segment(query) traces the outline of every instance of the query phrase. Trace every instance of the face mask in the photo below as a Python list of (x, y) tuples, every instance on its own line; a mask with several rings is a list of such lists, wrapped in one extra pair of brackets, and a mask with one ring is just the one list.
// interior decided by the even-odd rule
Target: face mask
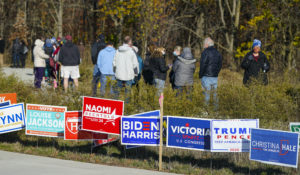
[(165, 55), (165, 51), (162, 51), (162, 54)]
[(177, 56), (177, 54), (174, 50), (173, 55), (176, 56)]

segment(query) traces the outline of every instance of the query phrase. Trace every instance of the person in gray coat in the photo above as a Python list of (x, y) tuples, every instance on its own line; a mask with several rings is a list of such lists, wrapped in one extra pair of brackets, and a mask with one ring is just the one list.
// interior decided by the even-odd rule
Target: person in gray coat
[(195, 66), (196, 58), (195, 60), (192, 54), (191, 49), (192, 48), (186, 47), (185, 47), (181, 55), (177, 57), (176, 61), (175, 61), (173, 66), (173, 70), (175, 74), (175, 82), (174, 80), (175, 88), (173, 89), (179, 89), (177, 90), (182, 91), (184, 87), (185, 87), (190, 90), (193, 85), (193, 75), (195, 71)]

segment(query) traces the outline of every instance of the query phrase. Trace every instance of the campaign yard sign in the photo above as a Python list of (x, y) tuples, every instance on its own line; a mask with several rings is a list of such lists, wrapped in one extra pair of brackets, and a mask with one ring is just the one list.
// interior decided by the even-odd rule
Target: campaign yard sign
[(10, 101), (9, 99), (9, 101), (1, 102), (0, 103), (0, 107), (7, 106), (11, 104)]
[(193, 118), (179, 117), (168, 116), (167, 125), (167, 147), (181, 148), (185, 149), (202, 150), (209, 150), (210, 148), (210, 129), (211, 121), (209, 120)]
[(103, 139), (107, 139), (108, 137), (108, 135), (106, 134), (96, 133), (88, 131), (85, 131), (81, 130), (82, 111), (68, 111), (66, 112), (65, 113), (65, 127), (64, 131), (65, 131), (64, 135), (64, 139), (67, 140), (86, 140)]
[(295, 132), (300, 134), (300, 123), (296, 122), (291, 122), (290, 125), (290, 130), (291, 132)]
[(259, 128), (259, 119), (233, 119), (231, 120), (212, 120), (211, 123), (211, 151), (214, 152), (249, 152), (251, 135), (250, 132), (251, 128)]
[(94, 148), (98, 146), (104, 145), (118, 140), (120, 138), (117, 136), (113, 136), (115, 137), (105, 139), (95, 140), (93, 142), (93, 148)]
[(0, 134), (11, 132), (23, 129), (25, 126), (25, 117), (24, 106), (23, 102), (18, 104), (11, 105), (0, 107)]
[(103, 133), (119, 135), (120, 133), (120, 120), (124, 110), (124, 103), (123, 101), (115, 100), (105, 99), (90, 97), (83, 97), (83, 109), (82, 126), (82, 130), (98, 132)]
[(10, 101), (11, 103), (12, 104), (16, 104), (17, 102), (17, 94), (15, 93), (3, 93), (5, 94), (0, 94), (0, 104), (1, 102)]
[(284, 166), (297, 168), (298, 162), (298, 152), (299, 138), (298, 140), (299, 135), (296, 133), (281, 131), (261, 129), (251, 129), (251, 141), (250, 160), (258, 161), (264, 163)]
[(155, 146), (159, 145), (159, 140), (160, 136), (159, 127), (160, 121), (159, 117), (143, 117), (127, 116), (123, 116), (121, 122), (121, 144), (126, 145), (142, 145)]
[(64, 124), (65, 112), (67, 111), (67, 107), (57, 106), (42, 105), (32, 104), (27, 104), (26, 107), (26, 135), (46, 136), (47, 137), (64, 137), (64, 130), (65, 126)]
[[(158, 117), (160, 116), (160, 110), (154, 110), (156, 111), (152, 111), (136, 114), (135, 114), (131, 116), (144, 117), (149, 117), (153, 116)], [(141, 147), (143, 146), (137, 145), (126, 145), (126, 149), (129, 149)]]

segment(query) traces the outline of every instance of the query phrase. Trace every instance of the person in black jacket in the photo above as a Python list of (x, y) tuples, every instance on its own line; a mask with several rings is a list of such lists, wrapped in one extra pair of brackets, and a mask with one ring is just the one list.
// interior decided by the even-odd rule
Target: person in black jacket
[(152, 69), (152, 66), (150, 64), (151, 57), (151, 53), (153, 53), (154, 46), (149, 46), (147, 49), (146, 57), (144, 63), (144, 67), (142, 73), (144, 80), (146, 84), (153, 85), (154, 81), (154, 77)]
[(75, 87), (78, 88), (78, 79), (80, 76), (79, 70), (80, 58), (80, 53), (78, 47), (74, 44), (72, 42), (72, 37), (69, 35), (68, 34), (65, 38), (67, 41), (62, 47), (60, 50), (59, 57), (59, 61), (61, 64), (62, 65), (61, 70), (61, 75), (64, 79), (64, 88), (65, 92), (67, 91), (68, 87), (68, 82), (70, 76), (74, 81)]
[(21, 43), (19, 39), (20, 38), (16, 38), (13, 42), (12, 49), (13, 62), (13, 66), (14, 68), (18, 68), (19, 67), (20, 57), (20, 53), (22, 49)]
[(209, 37), (204, 40), (204, 50), (201, 55), (199, 78), (201, 79), (201, 83), (204, 90), (205, 99), (206, 103), (208, 103), (210, 99), (210, 94), (212, 91), (215, 101), (217, 101), (216, 96), (216, 92), (218, 81), (218, 75), (222, 67), (222, 57), (221, 55), (214, 46), (214, 44), (213, 40)]
[(93, 96), (96, 96), (97, 94), (97, 86), (100, 80), (101, 73), (99, 69), (98, 70), (97, 61), (99, 52), (106, 47), (105, 38), (103, 34), (100, 34), (98, 37), (98, 38), (95, 43), (93, 43), (91, 50), (91, 54), (92, 62), (94, 66), (93, 77), (92, 84)]
[(264, 53), (262, 52), (261, 51), (261, 41), (254, 39), (254, 41), (252, 47), (252, 51), (251, 51), (248, 53), (247, 53), (242, 62), (241, 66), (244, 70), (245, 69), (243, 81), (244, 84), (248, 84), (251, 82), (251, 78), (254, 78), (260, 80), (265, 85), (269, 84), (268, 83), (267, 75), (266, 74), (269, 70), (270, 69), (270, 65)]
[(163, 92), (164, 87), (167, 74), (168, 69), (170, 68), (170, 64), (168, 67), (166, 64), (165, 57), (164, 59), (165, 53), (165, 49), (163, 48), (159, 48), (155, 49), (151, 56), (150, 62), (151, 68), (152, 66), (151, 70), (153, 71), (154, 81), (154, 83), (159, 93)]
[(1, 35), (0, 37), (0, 67), (3, 66), (4, 62), (3, 58), (5, 47), (5, 43), (4, 39), (2, 39)]

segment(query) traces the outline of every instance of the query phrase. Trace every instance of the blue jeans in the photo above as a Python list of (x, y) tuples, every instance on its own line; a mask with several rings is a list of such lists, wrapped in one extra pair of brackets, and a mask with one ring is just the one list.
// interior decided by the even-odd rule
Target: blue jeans
[[(125, 87), (125, 96), (129, 93), (133, 83), (133, 80), (126, 81), (118, 80), (117, 81), (117, 89), (115, 93), (117, 97), (118, 97), (122, 88)], [(127, 96), (125, 100), (127, 102), (129, 102), (129, 98)]]
[(93, 96), (96, 96), (97, 94), (97, 86), (100, 80), (101, 73), (97, 66), (98, 65), (94, 65), (93, 77), (92, 84)]
[[(107, 85), (108, 79), (112, 80), (116, 80), (114, 75), (102, 74), (101, 73), (100, 80), (101, 85), (100, 89), (100, 93), (101, 95), (105, 95), (106, 83)], [(110, 93), (113, 94), (114, 94), (113, 85), (111, 81), (110, 88)]]
[(14, 53), (13, 56), (13, 67), (19, 67), (20, 57), (20, 55), (16, 53)]
[(210, 103), (209, 102), (211, 93), (213, 94), (213, 97), (215, 101), (216, 104), (217, 102), (217, 96), (216, 91), (218, 83), (218, 77), (211, 77), (203, 76), (201, 80), (202, 87), (204, 91), (205, 99), (206, 104)]
[(165, 83), (165, 80), (157, 79), (155, 77), (154, 82), (155, 82), (155, 86), (158, 90), (158, 92), (159, 94), (163, 92), (164, 87)]

